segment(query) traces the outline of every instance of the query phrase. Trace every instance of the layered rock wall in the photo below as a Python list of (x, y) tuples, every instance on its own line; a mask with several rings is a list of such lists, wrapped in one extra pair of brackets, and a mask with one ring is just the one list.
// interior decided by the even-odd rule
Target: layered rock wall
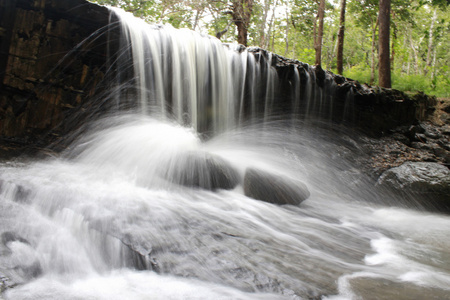
[(108, 23), (108, 9), (80, 0), (61, 1), (57, 0), (0, 0), (0, 137), (5, 138), (13, 138), (27, 142), (60, 125), (59, 131), (63, 131), (67, 125), (64, 121), (83, 101), (87, 101), (96, 93), (97, 87), (105, 71), (106, 40), (101, 32)]

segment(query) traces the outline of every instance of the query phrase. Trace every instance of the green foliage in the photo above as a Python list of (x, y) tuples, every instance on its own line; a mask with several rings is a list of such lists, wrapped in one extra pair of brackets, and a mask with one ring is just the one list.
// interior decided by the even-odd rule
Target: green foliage
[(315, 61), (315, 50), (311, 48), (302, 48), (304, 49), (300, 49), (298, 53), (298, 60), (312, 65)]
[(394, 89), (397, 89), (403, 91), (415, 92), (419, 91), (423, 91), (428, 88), (430, 84), (429, 80), (422, 75), (409, 75), (398, 73), (397, 72), (392, 74), (392, 83)]
[(370, 68), (366, 67), (362, 65), (358, 65), (346, 70), (344, 70), (343, 75), (344, 76), (351, 79), (359, 81), (360, 83), (364, 83), (368, 84), (370, 81)]
[(422, 75), (409, 75), (394, 73), (393, 76), (393, 88), (403, 91), (412, 92), (422, 91), (430, 95), (434, 95), (440, 97), (448, 97), (450, 94), (450, 80), (448, 77), (440, 75), (433, 78), (429, 78)]

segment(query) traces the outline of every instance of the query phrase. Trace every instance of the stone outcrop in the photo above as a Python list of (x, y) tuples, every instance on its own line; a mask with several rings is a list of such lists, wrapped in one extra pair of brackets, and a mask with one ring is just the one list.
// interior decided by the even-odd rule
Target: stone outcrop
[(427, 209), (436, 210), (443, 212), (450, 212), (450, 170), (446, 167), (437, 163), (429, 162), (407, 162), (398, 167), (392, 168), (384, 172), (380, 177), (377, 184), (392, 190), (406, 197), (412, 196), (411, 201), (416, 201), (410, 204), (419, 206)]
[(430, 122), (423, 122), (408, 126), (402, 126), (392, 129), (387, 135), (377, 139), (373, 138), (363, 138), (360, 143), (367, 157), (362, 156), (358, 158), (360, 167), (371, 176), (376, 178), (390, 168), (397, 167), (408, 161), (417, 162), (421, 161), (438, 163), (448, 167), (450, 166), (450, 125), (446, 124), (438, 126)]
[(95, 95), (100, 88), (100, 84), (105, 72), (106, 45), (104, 31), (108, 25), (108, 10), (83, 0), (60, 1), (56, 0), (38, 1), (16, 0), (0, 0), (0, 137), (26, 143), (36, 143), (46, 133), (50, 131), (62, 133), (70, 129), (69, 119), (76, 109)]
[(244, 194), (249, 197), (271, 203), (283, 205), (286, 204), (297, 205), (310, 197), (310, 192), (305, 184), (297, 180), (292, 179), (282, 175), (273, 174), (269, 172), (253, 168), (248, 168), (245, 173), (243, 186), (244, 188)]
[(171, 165), (171, 168), (163, 171), (163, 177), (172, 182), (178, 184), (185, 186), (205, 189), (209, 190), (224, 189), (233, 189), (239, 184), (240, 180), (239, 174), (230, 163), (219, 157), (205, 152), (189, 152), (176, 158), (175, 158)]

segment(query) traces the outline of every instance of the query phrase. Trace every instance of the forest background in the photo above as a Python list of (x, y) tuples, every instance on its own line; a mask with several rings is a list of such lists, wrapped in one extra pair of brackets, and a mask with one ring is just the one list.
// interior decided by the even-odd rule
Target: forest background
[[(382, 15), (379, 6), (384, 0), (215, 0), (91, 0), (91, 2), (123, 8), (150, 23), (158, 23), (169, 24), (176, 28), (188, 28), (201, 33), (218, 37), (224, 42), (238, 42), (246, 46), (257, 46), (275, 53), (313, 65), (320, 64), (323, 68), (370, 85), (378, 85), (380, 22)], [(450, 0), (389, 0), (390, 9), (389, 46), (389, 62), (393, 88), (408, 92), (422, 91), (427, 94), (445, 98), (450, 97)], [(341, 57), (341, 66), (339, 69), (339, 57)]]

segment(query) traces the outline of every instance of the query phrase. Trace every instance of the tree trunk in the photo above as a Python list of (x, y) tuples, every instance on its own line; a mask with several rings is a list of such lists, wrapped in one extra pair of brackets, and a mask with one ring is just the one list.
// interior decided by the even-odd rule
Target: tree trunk
[(345, 23), (346, 1), (347, 0), (341, 0), (340, 21), (338, 36), (337, 59), (337, 73), (341, 75), (343, 74), (343, 54), (344, 44), (345, 24)]
[(371, 57), (371, 69), (370, 80), (369, 84), (372, 85), (374, 84), (375, 76), (375, 53), (376, 37), (376, 33), (379, 21), (378, 15), (375, 23), (372, 27), (372, 38)]
[(259, 47), (264, 48), (265, 48), (267, 36), (266, 38), (266, 27), (268, 15), (270, 8), (270, 0), (264, 0), (264, 6), (263, 21), (262, 19), (260, 24), (259, 43)]
[(431, 71), (431, 76), (432, 82), (436, 76), (436, 67), (435, 69), (436, 63), (436, 46), (433, 51), (433, 58), (431, 67), (432, 73)]
[(394, 71), (395, 55), (395, 46), (397, 38), (397, 31), (398, 30), (394, 29), (393, 34), (393, 40), (392, 40), (390, 64), (391, 69), (392, 73)]
[(317, 18), (319, 23), (318, 26), (317, 35), (315, 41), (315, 49), (316, 53), (315, 58), (315, 64), (317, 65), (321, 65), (322, 44), (323, 38), (323, 27), (324, 23), (325, 5), (325, 0), (320, 0)]
[(267, 33), (265, 44), (265, 49), (269, 49), (271, 42), (271, 36), (273, 40), (274, 35), (273, 30), (272, 30), (274, 26), (275, 11), (278, 3), (278, 0), (275, 0), (272, 12), (271, 18), (269, 23), (269, 27)]
[(419, 67), (418, 62), (419, 60), (418, 55), (415, 44), (414, 45), (413, 39), (410, 35), (410, 46), (412, 50), (413, 57), (414, 63), (414, 74), (418, 74)]
[(232, 12), (233, 20), (237, 28), (238, 34), (237, 38), (239, 43), (245, 46), (248, 46), (248, 41), (247, 43), (248, 35), (248, 30), (250, 22), (250, 18), (252, 13), (253, 7), (253, 0), (234, 0), (232, 3)]
[(328, 51), (327, 64), (328, 68), (330, 68), (335, 57), (337, 51), (338, 43), (338, 39), (336, 39), (333, 35), (332, 43), (333, 41), (334, 45), (331, 50), (332, 51)]
[(285, 9), (286, 17), (286, 21), (285, 38), (285, 51), (284, 56), (286, 56), (288, 55), (289, 47), (289, 12), (287, 4), (286, 7), (286, 11)]
[(432, 61), (433, 43), (433, 32), (435, 23), (437, 19), (437, 8), (435, 8), (434, 11), (432, 20), (430, 26), (429, 30), (428, 49), (426, 61), (426, 65), (424, 69), (424, 75), (428, 75), (427, 74), (430, 68)]
[(391, 88), (391, 80), (390, 57), (390, 12), (391, 0), (380, 0), (379, 3), (379, 69), (378, 67), (379, 73), (379, 83), (378, 81), (379, 86), (387, 88)]
[(192, 30), (196, 31), (195, 30), (198, 24), (199, 18), (201, 13), (200, 10), (196, 10), (196, 12), (193, 26)]

